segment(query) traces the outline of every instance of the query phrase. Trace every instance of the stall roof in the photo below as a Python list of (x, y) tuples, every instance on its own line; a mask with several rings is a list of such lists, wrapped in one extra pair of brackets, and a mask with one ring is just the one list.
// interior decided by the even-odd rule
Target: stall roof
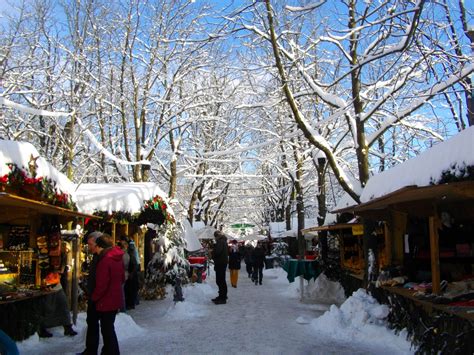
[(467, 179), (468, 169), (465, 167), (474, 166), (474, 126), (466, 129), (449, 139), (432, 147), (418, 156), (370, 178), (361, 195), (361, 204), (351, 206), (335, 211), (339, 213), (375, 209), (381, 209), (391, 204), (430, 199), (445, 199), (447, 195), (451, 198), (466, 198), (465, 192), (461, 192), (472, 188), (469, 183), (453, 183), (436, 185), (444, 173), (448, 172), (460, 180)]
[(416, 210), (412, 202), (418, 201), (429, 202), (433, 205), (441, 205), (453, 202), (460, 202), (474, 199), (474, 181), (465, 181), (446, 184), (417, 187), (418, 186), (408, 186), (386, 195), (347, 209), (348, 210), (358, 213), (366, 211), (382, 210), (392, 206), (396, 206), (398, 210), (407, 212)]
[(72, 217), (95, 218), (101, 218), (87, 214), (70, 210), (34, 200), (32, 200), (18, 196), (9, 194), (4, 192), (0, 192), (0, 206), (4, 207), (11, 207), (20, 208), (28, 210), (34, 210), (44, 214), (56, 215)]
[(91, 214), (95, 211), (105, 211), (110, 213), (119, 211), (124, 212), (128, 212), (132, 214), (140, 212), (144, 204), (144, 201), (151, 199), (157, 196), (161, 197), (166, 204), (168, 213), (174, 215), (165, 193), (160, 189), (156, 183), (147, 182), (141, 183), (109, 183), (87, 184), (81, 184), (77, 186), (76, 195), (78, 209), (82, 212)]
[(36, 177), (39, 178), (41, 177), (50, 179), (56, 183), (56, 188), (60, 190), (60, 192), (67, 193), (72, 197), (73, 201), (75, 201), (74, 191), (76, 186), (63, 174), (42, 157), (37, 150), (31, 143), (19, 141), (1, 140), (0, 138), (0, 176), (3, 176), (11, 172), (7, 164), (12, 163), (16, 164), (19, 168), (29, 171), (29, 165), (33, 163), (32, 159), (35, 160), (36, 168)]
[(386, 171), (380, 173), (370, 178), (361, 195), (361, 202), (365, 203), (371, 200), (381, 197), (405, 187), (418, 186), (430, 186), (434, 181), (435, 185), (441, 177), (443, 172), (448, 171), (452, 174), (460, 178), (466, 173), (465, 166), (474, 166), (474, 126), (468, 128), (447, 140), (432, 147), (419, 155), (400, 164)]
[(324, 231), (337, 230), (345, 229), (349, 229), (355, 226), (360, 226), (363, 224), (356, 222), (358, 223), (343, 223), (327, 225), (311, 227), (302, 230), (302, 233), (305, 234), (312, 232)]

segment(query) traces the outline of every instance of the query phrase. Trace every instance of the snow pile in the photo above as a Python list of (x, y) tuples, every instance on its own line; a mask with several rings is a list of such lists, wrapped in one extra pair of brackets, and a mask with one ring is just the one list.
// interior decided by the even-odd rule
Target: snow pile
[(207, 316), (209, 312), (209, 308), (207, 305), (211, 299), (217, 296), (217, 288), (213, 287), (209, 284), (205, 283), (200, 284), (196, 283), (197, 284), (189, 284), (183, 287), (184, 302), (177, 302), (166, 311), (165, 318), (169, 320), (185, 320)]
[(288, 283), (287, 274), (279, 268), (274, 268), (272, 269), (265, 269), (263, 278), (265, 282), (270, 280), (271, 282), (281, 286), (280, 291), (279, 289), (279, 294), (286, 298), (293, 299), (300, 299), (300, 293), (299, 282)]
[(346, 342), (349, 344), (355, 343), (366, 344), (371, 344), (378, 347), (385, 347), (387, 353), (410, 353), (410, 344), (406, 339), (406, 332), (401, 332), (398, 336), (391, 331), (387, 331), (387, 323), (385, 319), (389, 312), (388, 306), (378, 304), (378, 302), (363, 289), (359, 289), (338, 308), (335, 304), (331, 306), (330, 310), (320, 317), (313, 320), (310, 324), (316, 332), (333, 339)]
[(145, 335), (147, 332), (147, 330), (137, 325), (134, 320), (131, 316), (125, 313), (118, 313), (115, 322), (115, 328), (117, 337), (121, 341), (127, 339)]
[(325, 304), (329, 305), (333, 304), (337, 305), (341, 305), (346, 299), (343, 287), (338, 282), (334, 282), (329, 280), (324, 273), (321, 273), (315, 281), (310, 281), (308, 286), (304, 290), (304, 296), (306, 300), (311, 301), (311, 303)]

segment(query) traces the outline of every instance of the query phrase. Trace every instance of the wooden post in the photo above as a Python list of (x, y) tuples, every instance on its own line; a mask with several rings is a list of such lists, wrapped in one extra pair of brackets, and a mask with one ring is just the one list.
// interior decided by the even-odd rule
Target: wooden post
[(327, 240), (328, 236), (328, 231), (325, 230), (323, 231), (318, 232), (319, 237), (319, 241), (321, 254), (321, 259), (325, 261), (327, 261), (328, 251), (328, 244)]
[(389, 266), (392, 265), (392, 253), (391, 255), (392, 247), (392, 237), (390, 225), (388, 222), (384, 223), (384, 228), (385, 248), (385, 253), (387, 265), (385, 266)]
[(80, 242), (77, 237), (72, 240), (72, 257), (73, 255), (72, 264), (72, 274), (71, 297), (71, 308), (73, 313), (72, 322), (76, 325), (78, 310), (78, 281), (80, 261), (80, 257), (79, 248)]
[(429, 224), (430, 242), (431, 262), (432, 284), (432, 290), (433, 294), (440, 294), (440, 276), (439, 253), (439, 239), (438, 230), (439, 220), (437, 216), (429, 216)]
[(112, 235), (111, 236), (113, 241), (113, 245), (115, 245), (116, 241), (116, 224), (114, 221), (112, 224), (111, 233)]

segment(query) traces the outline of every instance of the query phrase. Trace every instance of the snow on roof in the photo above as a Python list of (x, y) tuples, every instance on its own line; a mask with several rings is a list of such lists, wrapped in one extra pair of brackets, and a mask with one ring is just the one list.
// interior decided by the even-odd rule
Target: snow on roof
[[(334, 208), (332, 209), (336, 211), (350, 206), (356, 205), (358, 203), (346, 192), (344, 192), (340, 199), (337, 202)], [(327, 217), (326, 220), (328, 219)], [(335, 222), (335, 217), (334, 220)]]
[[(459, 168), (474, 165), (474, 126), (466, 129), (449, 139), (432, 147), (416, 157), (406, 161), (388, 170), (371, 177), (361, 195), (361, 202), (366, 202), (395, 191), (407, 186), (429, 186), (431, 181), (437, 182), (440, 178), (443, 171), (449, 170), (454, 174), (459, 174)], [(452, 168), (456, 165), (455, 169)]]
[(70, 194), (75, 202), (74, 192), (75, 188), (75, 184), (42, 157), (37, 150), (31, 143), (19, 141), (0, 140), (0, 176), (3, 176), (7, 174), (12, 170), (6, 164), (13, 163), (30, 174), (29, 165), (32, 157), (36, 158), (36, 178), (47, 178), (56, 183), (56, 189), (59, 189), (61, 192)]
[(105, 211), (110, 213), (118, 211), (132, 213), (130, 214), (139, 213), (144, 204), (144, 201), (151, 199), (157, 196), (161, 197), (168, 206), (167, 211), (174, 215), (166, 195), (155, 183), (149, 182), (141, 183), (111, 183), (89, 184), (81, 184), (77, 186), (76, 195), (78, 209), (82, 212), (91, 214), (95, 211)]

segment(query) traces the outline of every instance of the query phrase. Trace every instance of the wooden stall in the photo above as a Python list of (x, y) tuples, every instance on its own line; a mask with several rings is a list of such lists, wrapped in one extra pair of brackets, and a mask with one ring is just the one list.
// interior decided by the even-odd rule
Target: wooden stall
[(0, 328), (15, 340), (23, 340), (38, 330), (42, 315), (42, 301), (59, 290), (50, 286), (62, 284), (70, 307), (74, 312), (73, 321), (77, 312), (77, 281), (80, 270), (79, 263), (78, 240), (80, 229), (71, 232), (72, 226), (81, 225), (84, 219), (96, 217), (78, 212), (75, 203), (71, 197), (73, 184), (62, 174), (41, 157), (31, 144), (24, 142), (0, 141), (0, 207), (2, 211), (0, 215), (0, 314)]
[(474, 127), (470, 127), (447, 141), (434, 146), (417, 157), (373, 177), (368, 182), (361, 196), (361, 204), (336, 211), (353, 213), (361, 218), (366, 229), (379, 225), (383, 222), (385, 232), (387, 267), (381, 269), (377, 280), (373, 279), (370, 285), (378, 299), (392, 306), (391, 321), (394, 328), (407, 328), (421, 350), (435, 353), (447, 349), (462, 349), (462, 353), (472, 353), (474, 349), (471, 339), (474, 334), (474, 325), (472, 317), (474, 310), (474, 174)]
[[(474, 180), (438, 185), (415, 187), (406, 187), (384, 196), (354, 207), (354, 213), (366, 219), (384, 220), (386, 224), (387, 246), (387, 258), (391, 266), (400, 266), (409, 273), (416, 271), (425, 270), (431, 274), (432, 292), (436, 294), (441, 294), (441, 280), (452, 281), (458, 281), (465, 277), (474, 276), (471, 265), (474, 261), (473, 245), (474, 241)], [(456, 275), (449, 271), (454, 269), (447, 265), (456, 265), (457, 270), (464, 269)]]
[(154, 217), (147, 218), (146, 213), (143, 213), (145, 205), (150, 204), (159, 204), (163, 210), (163, 216), (169, 216), (166, 218), (173, 218), (174, 214), (167, 200), (166, 194), (159, 188), (157, 184), (149, 182), (142, 183), (114, 183), (82, 184), (77, 187), (76, 194), (78, 209), (85, 213), (93, 214), (102, 218), (98, 226), (90, 227), (91, 230), (98, 230), (109, 233), (112, 237), (115, 243), (120, 237), (125, 236), (134, 240), (136, 247), (138, 251), (141, 270), (145, 270), (145, 263), (150, 259), (152, 244), (151, 242), (154, 236), (146, 227), (146, 223), (162, 224), (163, 220), (153, 220)]
[[(355, 219), (346, 223), (337, 223), (307, 228), (301, 231), (304, 234), (312, 234), (316, 233), (324, 235), (328, 238), (327, 245), (328, 252), (324, 253), (329, 255), (328, 257), (334, 259), (336, 253), (341, 268), (346, 271), (349, 276), (361, 280), (357, 283), (360, 287), (364, 278), (367, 259), (364, 250), (364, 225), (359, 221)], [(378, 253), (377, 251), (378, 264), (382, 267), (387, 266), (386, 247), (386, 234), (382, 228), (377, 228), (377, 243)]]

